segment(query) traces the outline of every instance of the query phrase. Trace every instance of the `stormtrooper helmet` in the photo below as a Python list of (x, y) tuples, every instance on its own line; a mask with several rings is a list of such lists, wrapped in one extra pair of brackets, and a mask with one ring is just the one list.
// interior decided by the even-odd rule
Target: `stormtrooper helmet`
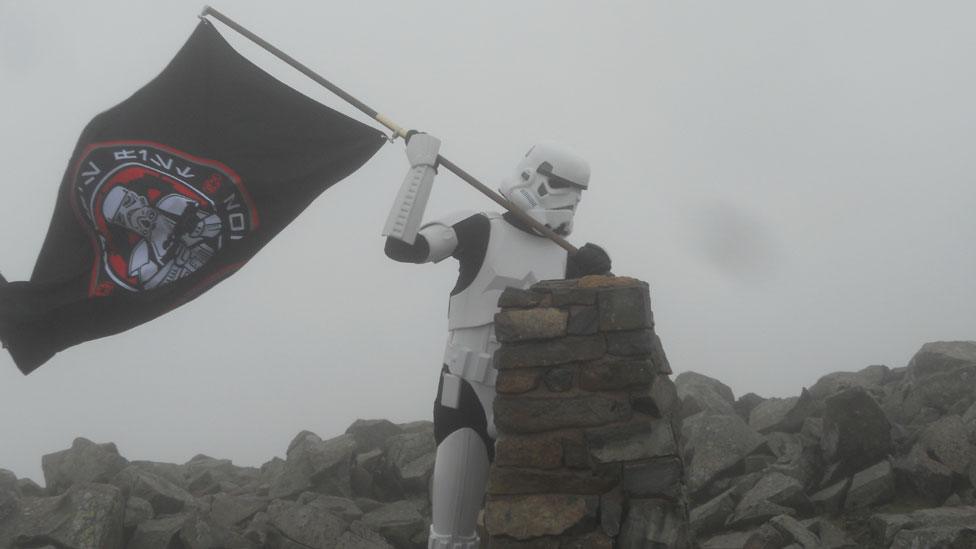
[(583, 190), (588, 188), (590, 173), (589, 165), (584, 159), (561, 147), (550, 143), (539, 143), (531, 148), (517, 166), (513, 175), (503, 181), (500, 190), (501, 194), (532, 217), (558, 234), (565, 236), (572, 232), (573, 218)]
[(156, 210), (148, 204), (147, 198), (122, 187), (115, 187), (106, 194), (102, 207), (102, 212), (105, 218), (111, 223), (125, 227), (138, 233), (144, 237), (148, 237), (155, 223), (157, 216)]

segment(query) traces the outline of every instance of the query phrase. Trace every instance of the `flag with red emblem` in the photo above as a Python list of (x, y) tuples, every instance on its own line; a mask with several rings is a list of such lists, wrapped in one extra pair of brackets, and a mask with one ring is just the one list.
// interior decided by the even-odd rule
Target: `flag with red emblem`
[(161, 74), (122, 103), (96, 116), (83, 131), (61, 183), (48, 232), (29, 281), (7, 282), (0, 277), (0, 338), (23, 373), (28, 374), (58, 352), (79, 343), (126, 330), (181, 306), (238, 270), (328, 187), (355, 171), (375, 154), (385, 140), (381, 132), (324, 106), (281, 83), (238, 54), (205, 20)]

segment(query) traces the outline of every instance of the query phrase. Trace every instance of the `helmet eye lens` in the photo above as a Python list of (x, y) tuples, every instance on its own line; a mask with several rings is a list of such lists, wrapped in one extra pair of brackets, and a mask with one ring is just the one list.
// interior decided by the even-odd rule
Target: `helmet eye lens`
[(549, 175), (549, 186), (554, 189), (559, 189), (570, 188), (574, 186), (574, 185), (567, 181), (552, 175)]

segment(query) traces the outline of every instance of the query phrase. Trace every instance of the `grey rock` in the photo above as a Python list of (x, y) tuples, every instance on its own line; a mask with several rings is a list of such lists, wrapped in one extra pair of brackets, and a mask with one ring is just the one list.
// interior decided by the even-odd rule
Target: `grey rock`
[(338, 539), (346, 531), (348, 524), (341, 519), (315, 506), (309, 505), (302, 505), (295, 502), (283, 500), (275, 500), (269, 506), (267, 512), (269, 519), (269, 523), (287, 538), (296, 542), (315, 549), (331, 549), (335, 547)]
[(570, 307), (566, 331), (568, 335), (591, 335), (599, 332), (600, 317), (598, 308), (594, 306), (587, 306), (583, 305)]
[(425, 432), (433, 432), (433, 421), (424, 420), (410, 422), (397, 424), (402, 433)]
[(124, 529), (126, 533), (126, 538), (130, 537), (140, 523), (153, 519), (155, 515), (154, 511), (150, 503), (146, 500), (136, 496), (132, 496), (126, 499), (124, 517)]
[(43, 543), (53, 543), (59, 547), (74, 548), (123, 549), (123, 526), (125, 503), (122, 493), (112, 485), (76, 482), (61, 496), (28, 499), (24, 502), (17, 522), (15, 539), (18, 546), (37, 546)]
[(709, 501), (691, 510), (690, 515), (690, 526), (696, 537), (700, 538), (722, 530), (728, 519), (735, 510), (736, 502), (730, 489)]
[(885, 547), (890, 546), (893, 541), (896, 534), (904, 528), (909, 527), (914, 523), (908, 515), (900, 514), (874, 514), (868, 519), (868, 524), (874, 540), (879, 545)]
[(806, 511), (809, 507), (809, 501), (803, 490), (803, 486), (794, 478), (778, 472), (769, 472), (763, 476), (744, 494), (739, 502), (738, 508), (743, 508), (761, 501), (768, 501), (800, 511)]
[(852, 387), (841, 391), (833, 395), (826, 400), (821, 444), (827, 463), (841, 463), (843, 469), (853, 472), (875, 463), (888, 455), (892, 448), (890, 423), (876, 401), (862, 387)]
[(640, 388), (631, 394), (631, 404), (634, 411), (659, 418), (672, 417), (678, 410), (680, 403), (675, 384), (667, 375), (656, 375), (649, 388)]
[(665, 419), (636, 421), (624, 424), (590, 429), (585, 432), (586, 445), (593, 459), (600, 463), (612, 463), (675, 455), (678, 454), (677, 441), (669, 420)]
[(126, 546), (126, 549), (172, 549), (179, 546), (179, 532), (187, 519), (187, 515), (173, 515), (141, 522), (136, 529), (134, 534)]
[(21, 500), (15, 491), (7, 488), (0, 487), (0, 547), (9, 546), (14, 535), (17, 525), (16, 523), (21, 511)]
[(225, 527), (233, 527), (251, 519), (257, 513), (266, 509), (269, 503), (267, 498), (256, 496), (221, 494), (214, 495), (210, 510), (210, 515), (214, 522)]
[[(649, 354), (652, 361), (658, 374), (671, 375), (673, 372), (663, 347), (663, 343), (658, 335), (655, 333), (651, 339), (651, 345)], [(610, 341), (612, 339), (608, 338), (608, 352), (611, 348)]]
[(682, 434), (685, 442), (683, 453), (687, 470), (687, 484), (690, 491), (694, 494), (702, 490), (718, 477), (740, 465), (745, 457), (757, 453), (769, 453), (764, 439), (736, 415), (725, 415), (709, 413), (700, 413), (683, 420)]
[(184, 465), (172, 463), (141, 460), (130, 461), (130, 465), (146, 471), (165, 479), (185, 490), (187, 489), (187, 480), (186, 476), (187, 472)]
[(357, 497), (353, 499), (356, 506), (364, 512), (364, 513), (369, 512), (382, 506), (382, 502), (377, 501), (369, 498), (361, 497)]
[(618, 536), (623, 518), (623, 509), (624, 497), (621, 489), (617, 487), (600, 496), (600, 525), (603, 532), (610, 536)]
[(338, 540), (336, 547), (343, 549), (393, 549), (393, 546), (388, 543), (379, 533), (375, 532), (359, 521), (355, 521), (350, 524), (349, 530), (343, 533)]
[(363, 453), (378, 449), (382, 447), (390, 437), (397, 435), (401, 433), (401, 429), (390, 421), (382, 419), (374, 420), (358, 419), (348, 427), (345, 433), (353, 436), (357, 443), (356, 453)]
[(753, 455), (751, 456), (746, 456), (743, 463), (745, 473), (752, 473), (761, 472), (775, 462), (777, 458), (775, 456), (765, 455)]
[(968, 472), (970, 465), (976, 461), (976, 447), (970, 439), (970, 429), (960, 416), (952, 415), (942, 418), (926, 427), (921, 431), (918, 443), (929, 456), (943, 464), (954, 473), (965, 476)]
[(219, 459), (200, 454), (194, 457), (184, 465), (187, 479), (187, 490), (197, 496), (221, 492), (236, 493), (242, 490), (247, 486), (257, 484), (261, 478), (261, 472), (259, 468), (235, 466), (229, 459)]
[(822, 549), (823, 545), (819, 537), (809, 530), (797, 520), (788, 515), (780, 515), (771, 519), (769, 523), (781, 533), (786, 539), (788, 543), (793, 543), (798, 545), (804, 549)]
[(674, 381), (681, 404), (680, 416), (684, 418), (703, 411), (727, 415), (735, 415), (734, 405), (734, 396), (730, 388), (719, 381), (713, 378), (695, 372), (687, 371), (678, 375)]
[(871, 365), (857, 372), (835, 372), (821, 377), (809, 390), (814, 399), (823, 400), (840, 391), (852, 387), (861, 387), (873, 393), (879, 389), (889, 375), (891, 370), (885, 365)]
[(641, 286), (601, 289), (598, 293), (598, 303), (600, 315), (600, 327), (601, 331), (629, 330), (641, 328), (650, 328), (654, 325), (648, 289), (646, 285)]
[(886, 503), (895, 497), (895, 479), (892, 467), (888, 461), (884, 460), (854, 475), (844, 503), (844, 508), (849, 511), (866, 508)]
[(556, 367), (548, 370), (543, 376), (543, 380), (547, 388), (552, 392), (564, 392), (573, 388), (575, 377), (575, 370), (569, 367)]
[(752, 410), (749, 417), (749, 426), (761, 433), (779, 432), (792, 433), (799, 432), (805, 419), (809, 416), (813, 409), (814, 399), (807, 390), (803, 389), (801, 396), (782, 399), (775, 398), (767, 399)]
[(540, 432), (570, 427), (595, 426), (629, 419), (632, 415), (629, 399), (622, 399), (613, 394), (603, 393), (591, 393), (584, 396), (561, 398), (513, 398), (498, 396), (494, 402), (495, 422), (500, 432), (523, 433)]
[(976, 341), (952, 341), (950, 342), (932, 342), (924, 344), (908, 364), (909, 371), (919, 377), (952, 370), (961, 366), (976, 364)]
[(764, 436), (768, 446), (779, 462), (788, 462), (796, 458), (802, 450), (802, 444), (799, 435), (780, 432), (771, 432)]
[(691, 537), (686, 519), (677, 507), (658, 500), (635, 499), (631, 501), (616, 543), (621, 547), (668, 548), (682, 549), (691, 546)]
[(306, 491), (314, 491), (343, 496), (351, 496), (350, 470), (357, 443), (353, 435), (347, 434), (325, 441), (309, 431), (303, 431), (290, 443), (284, 468), (279, 476), (273, 480), (270, 487), (269, 496), (274, 499), (291, 499)]
[(31, 479), (27, 478), (22, 478), (17, 480), (16, 485), (16, 490), (22, 497), (43, 497), (48, 495), (45, 489), (40, 486)]
[(889, 549), (913, 549), (924, 548), (967, 549), (976, 547), (976, 527), (935, 527), (919, 529), (902, 530), (897, 533)]
[(976, 342), (934, 342), (925, 344), (909, 364), (907, 373), (896, 389), (886, 401), (885, 408), (894, 421), (905, 424), (924, 424), (948, 413), (962, 414), (976, 399), (972, 387), (976, 379)]
[(976, 507), (972, 506), (964, 506), (962, 507), (946, 507), (923, 509), (914, 511), (908, 514), (913, 527), (953, 527), (972, 526), (976, 525)]
[(253, 543), (262, 547), (271, 547), (271, 538), (276, 537), (280, 537), (280, 533), (277, 532), (271, 524), (270, 516), (264, 511), (256, 513), (242, 533), (244, 537)]
[(966, 411), (962, 416), (963, 422), (967, 424), (971, 429), (976, 429), (976, 403), (972, 403)]
[(6, 490), (12, 492), (19, 492), (17, 485), (18, 478), (13, 472), (5, 469), (0, 469), (0, 490)]
[(605, 352), (617, 356), (627, 356), (646, 355), (650, 357), (657, 373), (670, 374), (671, 370), (663, 351), (659, 337), (650, 329), (630, 331), (606, 333), (606, 347)]
[(51, 495), (59, 495), (76, 483), (107, 483), (120, 471), (128, 465), (127, 460), (120, 455), (114, 443), (97, 444), (87, 439), (79, 437), (75, 439), (69, 449), (42, 456), (42, 468), (47, 488)]
[(192, 495), (164, 478), (137, 467), (130, 465), (118, 473), (112, 480), (112, 484), (120, 488), (126, 497), (136, 496), (146, 500), (152, 505), (154, 512), (158, 515), (178, 513), (183, 510), (195, 500)]
[(797, 479), (802, 484), (808, 487), (813, 486), (820, 477), (823, 470), (823, 460), (818, 446), (810, 446), (802, 445), (791, 453), (785, 455), (768, 467), (768, 471), (777, 471)]
[(731, 532), (714, 536), (709, 538), (700, 545), (701, 549), (742, 549), (746, 544), (750, 537), (753, 535), (754, 531), (747, 531), (745, 532)]
[(809, 497), (812, 503), (816, 512), (831, 515), (838, 514), (843, 508), (844, 501), (850, 486), (851, 479), (845, 479), (819, 491)]
[(390, 541), (397, 547), (407, 547), (411, 545), (411, 539), (419, 533), (424, 532), (426, 523), (419, 511), (416, 503), (408, 500), (401, 500), (383, 506), (364, 515), (361, 521), (369, 528), (377, 532)]
[(185, 549), (256, 549), (255, 545), (240, 535), (223, 526), (213, 523), (198, 515), (190, 515), (182, 525), (179, 534), (179, 539)]
[(789, 538), (778, 529), (770, 523), (766, 523), (752, 533), (743, 545), (743, 549), (786, 549), (790, 543)]
[(923, 498), (931, 504), (936, 505), (944, 500), (952, 493), (954, 485), (954, 476), (952, 471), (943, 464), (931, 458), (922, 445), (916, 444), (907, 455), (898, 457), (893, 460), (893, 464), (898, 485), (912, 491)]
[(680, 459), (675, 455), (674, 457), (664, 457), (625, 464), (623, 468), (623, 479), (622, 486), (625, 492), (632, 497), (661, 497), (676, 500), (682, 495), (683, 489), (682, 483), (683, 469)]
[(802, 522), (805, 527), (819, 538), (820, 542), (820, 549), (858, 549), (858, 544), (849, 537), (846, 532), (826, 519), (820, 518), (814, 518)]
[(433, 435), (433, 429), (420, 431), (404, 433), (390, 438), (387, 443), (384, 467), (388, 477), (402, 494), (415, 493), (425, 491), (433, 471), (434, 461), (436, 454), (436, 442)]
[(778, 508), (786, 508), (791, 514), (795, 512), (802, 514), (807, 513), (813, 508), (804, 491), (803, 485), (793, 478), (778, 472), (772, 472), (762, 477), (750, 490), (746, 492), (738, 503), (733, 517), (729, 520), (729, 525), (740, 528), (760, 524), (766, 520), (781, 513)]
[(754, 408), (766, 400), (766, 399), (754, 393), (746, 393), (734, 402), (733, 407), (737, 414), (746, 421), (748, 422), (750, 414)]
[(361, 519), (364, 513), (354, 501), (349, 499), (333, 496), (313, 494), (304, 494), (299, 498), (299, 502), (305, 504), (317, 507), (348, 522), (352, 522)]

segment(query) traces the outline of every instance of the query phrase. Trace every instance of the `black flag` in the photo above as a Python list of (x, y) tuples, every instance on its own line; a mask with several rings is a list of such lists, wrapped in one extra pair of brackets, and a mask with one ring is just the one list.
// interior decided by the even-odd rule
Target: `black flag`
[(163, 73), (128, 99), (96, 117), (84, 128), (62, 181), (49, 230), (29, 282), (4, 282), (0, 277), (0, 337), (22, 372), (28, 374), (59, 351), (82, 342), (123, 331), (152, 319), (191, 300), (240, 268), (328, 187), (352, 173), (373, 156), (384, 142), (383, 133), (319, 104), (273, 78), (235, 52), (208, 22), (202, 22)]

